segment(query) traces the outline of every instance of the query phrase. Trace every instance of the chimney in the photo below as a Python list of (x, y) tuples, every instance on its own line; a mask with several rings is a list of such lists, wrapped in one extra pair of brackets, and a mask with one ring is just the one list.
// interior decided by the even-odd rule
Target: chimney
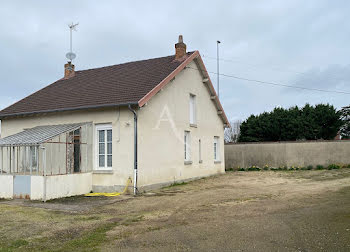
[(176, 60), (180, 59), (184, 56), (186, 55), (186, 45), (187, 44), (183, 43), (183, 36), (181, 35), (179, 35), (179, 38), (178, 43), (175, 44), (175, 50), (176, 48), (175, 54), (175, 58)]
[(67, 62), (64, 66), (64, 79), (68, 79), (74, 76), (75, 74), (75, 67), (69, 60), (68, 63)]

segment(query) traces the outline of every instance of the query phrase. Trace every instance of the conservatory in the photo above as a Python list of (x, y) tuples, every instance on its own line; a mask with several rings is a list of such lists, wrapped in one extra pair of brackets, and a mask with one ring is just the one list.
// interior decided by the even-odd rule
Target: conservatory
[(27, 129), (19, 133), (0, 139), (0, 198), (22, 198), (45, 201), (51, 199), (83, 194), (90, 192), (92, 188), (92, 123), (79, 123), (77, 124), (49, 125)]

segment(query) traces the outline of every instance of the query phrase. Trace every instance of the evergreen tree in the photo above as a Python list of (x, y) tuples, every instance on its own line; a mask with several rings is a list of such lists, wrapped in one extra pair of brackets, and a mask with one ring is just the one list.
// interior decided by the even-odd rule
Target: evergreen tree
[(242, 123), (239, 142), (250, 142), (273, 141), (284, 141), (307, 140), (312, 140), (323, 139), (327, 140), (334, 139), (342, 125), (341, 115), (340, 111), (337, 111), (332, 105), (326, 104), (321, 104), (314, 106), (307, 104), (302, 108), (296, 106), (288, 109), (280, 108), (276, 108), (271, 112), (265, 112), (257, 116), (252, 115)]

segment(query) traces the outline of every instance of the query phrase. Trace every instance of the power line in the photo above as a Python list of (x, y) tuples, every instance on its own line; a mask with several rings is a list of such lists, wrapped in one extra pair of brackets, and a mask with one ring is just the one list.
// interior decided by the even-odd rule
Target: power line
[[(327, 90), (314, 88), (310, 88), (298, 86), (284, 84), (272, 82), (263, 81), (259, 80), (246, 78), (233, 75), (223, 74), (218, 74), (225, 77), (233, 78), (246, 81), (269, 85), (276, 86), (292, 88), (304, 90), (315, 91), (331, 93), (348, 94), (350, 95), (350, 92), (343, 91), (337, 90)], [(193, 67), (186, 66), (186, 68), (192, 69), (194, 70), (201, 71), (205, 73), (217, 74), (219, 73), (214, 72), (201, 70), (196, 68), (191, 68)]]
[[(260, 68), (261, 68), (261, 66), (270, 68), (270, 70), (281, 72), (292, 73), (302, 75), (308, 76), (308, 73), (304, 72), (293, 71), (288, 69), (282, 68), (278, 66), (274, 66), (270, 67), (266, 65), (260, 64), (262, 65), (247, 63), (241, 60), (237, 60), (221, 58), (219, 60), (225, 62), (236, 63), (234, 62), (242, 63), (248, 66), (255, 68), (255, 69)], [(209, 56), (203, 55), (201, 57), (212, 60), (217, 60), (217, 59), (218, 58)], [(330, 75), (331, 79), (339, 81), (340, 77), (341, 78), (340, 76)]]

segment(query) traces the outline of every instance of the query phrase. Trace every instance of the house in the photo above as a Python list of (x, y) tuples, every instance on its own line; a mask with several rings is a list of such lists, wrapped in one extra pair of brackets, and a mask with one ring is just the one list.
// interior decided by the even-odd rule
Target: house
[(147, 190), (180, 181), (184, 181), (220, 173), (224, 173), (224, 129), (229, 123), (198, 51), (186, 52), (186, 45), (179, 36), (179, 42), (175, 44), (175, 55), (80, 71), (75, 71), (75, 67), (70, 61), (65, 65), (63, 78), (0, 111), (0, 118), (2, 122), (2, 139), (0, 139), (0, 196), (5, 198), (22, 197), (38, 200), (44, 200), (93, 192), (110, 192), (121, 191), (131, 178), (134, 192)]

